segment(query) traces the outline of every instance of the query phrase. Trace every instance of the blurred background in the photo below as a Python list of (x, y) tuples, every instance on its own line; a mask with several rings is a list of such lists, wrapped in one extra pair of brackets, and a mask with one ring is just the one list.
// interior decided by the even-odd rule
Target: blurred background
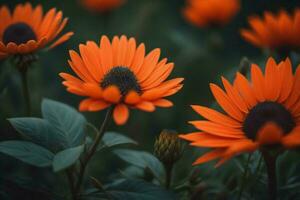
[[(261, 15), (266, 10), (277, 12), (281, 9), (291, 11), (300, 6), (300, 0), (241, 0), (241, 9), (231, 22), (222, 28), (199, 28), (192, 25), (185, 20), (182, 15), (182, 10), (185, 4), (185, 0), (128, 0), (121, 6), (109, 12), (102, 14), (85, 9), (78, 0), (31, 0), (32, 5), (42, 4), (45, 11), (53, 7), (63, 11), (64, 16), (69, 17), (69, 21), (63, 32), (74, 31), (75, 35), (65, 43), (48, 52), (39, 53), (39, 59), (32, 67), (29, 72), (29, 83), (32, 93), (33, 116), (40, 117), (40, 103), (43, 98), (48, 98), (63, 102), (76, 107), (82, 98), (68, 93), (62, 85), (58, 72), (72, 72), (66, 61), (69, 59), (68, 53), (70, 49), (78, 50), (78, 45), (88, 40), (99, 41), (100, 35), (107, 35), (111, 38), (115, 35), (126, 35), (130, 37), (135, 37), (138, 43), (145, 42), (147, 52), (155, 48), (161, 48), (162, 56), (175, 63), (175, 69), (170, 77), (185, 77), (184, 88), (178, 93), (170, 98), (174, 103), (174, 107), (167, 109), (158, 109), (152, 113), (147, 113), (135, 110), (131, 111), (130, 119), (126, 125), (118, 127), (112, 122), (108, 129), (120, 132), (136, 140), (140, 144), (136, 148), (152, 152), (154, 141), (163, 128), (172, 129), (180, 133), (187, 133), (195, 130), (186, 122), (200, 117), (193, 112), (189, 105), (196, 104), (210, 106), (213, 102), (208, 83), (213, 82), (219, 83), (221, 74), (230, 79), (239, 68), (240, 60), (245, 56), (254, 63), (264, 64), (267, 57), (266, 53), (244, 41), (239, 34), (239, 29), (248, 27), (247, 17), (254, 14)], [(53, 175), (49, 169), (37, 169), (7, 156), (0, 155), (0, 198), (3, 193), (3, 199), (57, 199), (64, 188), (57, 188), (64, 179), (62, 174)], [(20, 137), (8, 124), (7, 118), (23, 116), (24, 110), (19, 75), (9, 61), (0, 61), (0, 140), (15, 139)], [(90, 168), (91, 172), (105, 182), (126, 165), (111, 154), (96, 155)], [(185, 155), (178, 165), (178, 180), (186, 176), (190, 171), (192, 161), (201, 150), (187, 148)], [(103, 119), (103, 111), (94, 113), (84, 113), (88, 120), (98, 127)], [(12, 8), (18, 3), (23, 3), (27, 1), (7, 0), (0, 0), (0, 5), (5, 4)], [(206, 164), (202, 169), (204, 179), (212, 175), (208, 171), (211, 166)], [(8, 192), (12, 196), (5, 196)]]

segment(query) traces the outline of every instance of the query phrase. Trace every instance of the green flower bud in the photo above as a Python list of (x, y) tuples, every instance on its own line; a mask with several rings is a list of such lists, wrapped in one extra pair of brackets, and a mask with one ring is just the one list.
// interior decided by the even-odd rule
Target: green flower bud
[(182, 154), (183, 150), (183, 146), (181, 141), (178, 137), (177, 133), (175, 131), (169, 130), (163, 130), (159, 136), (156, 140), (154, 146), (154, 154), (163, 164), (168, 166), (172, 165), (177, 161), (179, 160)]

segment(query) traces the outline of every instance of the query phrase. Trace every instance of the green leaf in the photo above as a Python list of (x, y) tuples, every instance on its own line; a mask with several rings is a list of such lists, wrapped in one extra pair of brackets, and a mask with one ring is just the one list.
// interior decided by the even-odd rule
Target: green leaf
[(53, 131), (53, 127), (49, 124), (49, 122), (43, 119), (39, 118), (13, 118), (9, 119), (9, 121), (16, 130), (21, 134), (35, 143), (39, 144), (49, 149), (56, 151), (65, 145), (60, 139), (59, 135), (54, 132), (56, 131)]
[(8, 141), (0, 142), (0, 152), (14, 157), (26, 163), (39, 167), (46, 167), (51, 165), (54, 157), (54, 154), (48, 150), (40, 146), (30, 142), (22, 141), (16, 141), (10, 140), (12, 141)]
[(165, 173), (164, 168), (162, 164), (156, 157), (149, 153), (144, 151), (140, 151), (124, 149), (117, 149), (113, 151), (113, 152), (123, 160), (135, 166), (140, 167), (144, 169), (147, 167), (150, 169), (154, 176), (160, 180), (160, 181), (164, 179), (165, 175)]
[(107, 194), (115, 200), (156, 200), (160, 199), (165, 200), (175, 200), (176, 196), (172, 193), (158, 186), (141, 180), (127, 179), (122, 179), (124, 180), (119, 180), (112, 184), (105, 187), (105, 193), (101, 192), (95, 193), (91, 193), (86, 196), (90, 197), (103, 198), (107, 197)]
[(136, 144), (138, 143), (130, 138), (118, 133), (114, 132), (106, 132), (102, 139), (102, 145), (100, 147), (101, 149), (107, 147), (113, 147), (118, 145), (129, 144)]
[(82, 144), (83, 142), (84, 136), (84, 132), (86, 121), (82, 114), (77, 111), (73, 108), (65, 104), (51, 100), (47, 99), (44, 99), (42, 103), (42, 114), (45, 120), (46, 119), (51, 124), (56, 132), (59, 133), (62, 138), (66, 141), (67, 145), (66, 147), (75, 147)]
[(60, 171), (69, 167), (75, 163), (79, 158), (84, 149), (84, 145), (80, 145), (80, 146), (75, 147), (64, 150), (56, 154), (53, 161), (53, 170), (56, 172)]

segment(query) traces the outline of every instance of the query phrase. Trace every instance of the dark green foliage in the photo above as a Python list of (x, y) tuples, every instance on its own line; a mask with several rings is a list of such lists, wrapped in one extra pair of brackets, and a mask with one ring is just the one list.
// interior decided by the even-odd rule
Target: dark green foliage
[(30, 142), (20, 141), (5, 141), (0, 143), (0, 152), (14, 157), (23, 161), (29, 164), (39, 167), (46, 167), (51, 165), (54, 155), (53, 153), (46, 149), (42, 147)]
[(176, 198), (172, 193), (165, 190), (160, 187), (157, 186), (140, 180), (128, 179), (120, 179), (122, 180), (117, 180), (113, 183), (104, 187), (105, 188), (105, 192), (97, 191), (93, 191), (88, 194), (84, 195), (83, 199), (90, 200), (94, 200), (110, 198), (116, 200), (155, 200), (159, 199), (166, 200), (175, 200)]

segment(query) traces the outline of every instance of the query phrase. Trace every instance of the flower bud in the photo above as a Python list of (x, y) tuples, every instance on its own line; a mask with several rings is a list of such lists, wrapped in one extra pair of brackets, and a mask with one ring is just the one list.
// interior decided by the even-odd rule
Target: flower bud
[(169, 130), (163, 130), (160, 134), (158, 138), (156, 140), (154, 146), (154, 155), (165, 165), (172, 165), (177, 161), (179, 160), (182, 154), (183, 150), (183, 146), (181, 141), (178, 137), (177, 133), (175, 131)]
[(250, 69), (251, 63), (247, 57), (243, 57), (240, 62), (239, 67), (239, 72), (243, 75), (245, 76), (249, 73)]

